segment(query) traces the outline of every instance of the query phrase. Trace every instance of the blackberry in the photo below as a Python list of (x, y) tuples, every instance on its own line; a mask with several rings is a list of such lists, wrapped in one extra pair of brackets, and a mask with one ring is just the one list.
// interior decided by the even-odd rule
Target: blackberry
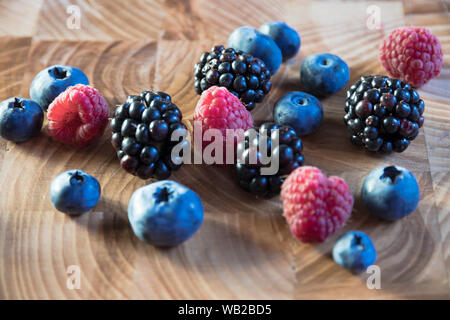
[(269, 92), (272, 85), (270, 80), (271, 74), (269, 70), (261, 59), (252, 56), (241, 51), (219, 45), (212, 48), (210, 52), (205, 52), (201, 55), (200, 60), (194, 67), (194, 75), (195, 79), (194, 86), (197, 93), (200, 94), (212, 86), (218, 86), (225, 87), (239, 98), (249, 111), (253, 110), (256, 104), (262, 101)]
[[(303, 146), (302, 141), (293, 128), (286, 126), (279, 126), (274, 123), (268, 122), (256, 128), (245, 131), (243, 140), (238, 143), (237, 150), (239, 158), (235, 166), (237, 178), (240, 186), (245, 190), (257, 195), (264, 196), (273, 196), (279, 194), (281, 186), (288, 174), (297, 168), (303, 165), (304, 159), (302, 152)], [(262, 154), (266, 154), (270, 157), (278, 157), (279, 161), (279, 167), (277, 172), (272, 175), (261, 175), (261, 168), (270, 166), (270, 164), (263, 164), (261, 160)], [(267, 136), (267, 154), (259, 144), (261, 135)], [(279, 145), (272, 148), (271, 143), (271, 137), (273, 137), (278, 131), (279, 141)]]
[(416, 137), (419, 133), (419, 129), (423, 124), (424, 101), (420, 97), (416, 90), (412, 89), (410, 85), (397, 79), (393, 79), (383, 75), (363, 76), (351, 86), (347, 93), (345, 105), (345, 113), (344, 120), (351, 135), (351, 142), (358, 146), (362, 146), (371, 151), (384, 153), (388, 153), (392, 151), (403, 152)]
[(117, 155), (123, 168), (130, 173), (142, 179), (155, 178), (159, 180), (166, 179), (170, 176), (172, 171), (178, 170), (181, 165), (181, 158), (171, 159), (171, 150), (180, 141), (171, 141), (171, 134), (177, 130), (182, 138), (187, 136), (187, 128), (182, 122), (182, 113), (175, 104), (171, 102), (171, 97), (163, 92), (155, 92), (145, 91), (138, 95), (130, 95), (124, 104), (118, 105), (110, 122), (112, 130), (112, 144), (117, 151)]

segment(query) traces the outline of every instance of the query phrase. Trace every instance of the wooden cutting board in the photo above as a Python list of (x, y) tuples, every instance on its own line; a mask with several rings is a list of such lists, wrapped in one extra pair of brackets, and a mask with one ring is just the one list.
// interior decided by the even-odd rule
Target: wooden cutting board
[[(267, 21), (282, 20), (299, 30), (302, 40), (301, 52), (295, 58), (287, 62), (273, 78), (273, 90), (253, 114), (257, 121), (270, 120), (274, 102), (285, 93), (299, 89), (299, 68), (306, 55), (318, 52), (330, 52), (341, 56), (351, 67), (351, 83), (362, 75), (384, 73), (377, 57), (379, 43), (386, 33), (399, 26), (410, 25), (426, 26), (441, 39), (444, 52), (444, 68), (440, 76), (418, 90), (426, 104), (426, 121), (417, 138), (405, 152), (382, 157), (362, 151), (350, 144), (343, 121), (345, 90), (322, 101), (325, 112), (324, 122), (318, 132), (304, 139), (306, 164), (320, 167), (327, 174), (338, 175), (346, 179), (356, 199), (352, 216), (344, 229), (323, 244), (307, 245), (294, 240), (283, 218), (279, 198), (258, 199), (240, 190), (233, 179), (232, 170), (224, 167), (186, 165), (171, 178), (198, 192), (205, 206), (205, 221), (195, 237), (175, 248), (164, 251), (142, 243), (134, 236), (127, 221), (126, 208), (132, 192), (147, 183), (121, 170), (110, 142), (109, 130), (97, 144), (79, 150), (52, 141), (45, 132), (31, 141), (19, 145), (0, 140), (0, 299), (90, 299), (151, 298), (219, 299), (378, 298), (449, 298), (450, 246), (450, 139), (450, 21), (448, 13), (449, 2), (420, 0), (379, 2), (347, 1), (311, 1), (227, 0), (168, 1), (71, 0), (0, 0), (0, 101), (12, 96), (28, 96), (29, 85), (35, 74), (45, 67), (57, 63), (73, 65), (85, 71), (91, 82), (107, 98), (111, 111), (128, 96), (147, 89), (167, 91), (182, 110), (186, 119), (191, 119), (198, 96), (194, 93), (192, 70), (201, 53), (216, 44), (224, 44), (233, 29), (242, 25), (258, 26)], [(410, 169), (419, 180), (422, 195), (419, 207), (413, 215), (394, 223), (387, 223), (368, 215), (358, 196), (363, 179), (374, 167), (388, 164), (400, 165)], [(58, 173), (76, 167), (97, 177), (102, 187), (102, 200), (93, 212), (72, 219), (54, 210), (49, 199), (49, 184)], [(378, 251), (377, 263), (381, 272), (381, 289), (369, 289), (366, 284), (369, 274), (355, 276), (337, 266), (331, 259), (330, 250), (338, 236), (351, 229), (360, 229), (371, 236)], [(367, 11), (378, 10), (381, 21), (380, 29), (374, 28)], [(79, 270), (80, 289), (73, 287), (73, 277)], [(79, 29), (73, 28), (77, 12), (81, 12)]]

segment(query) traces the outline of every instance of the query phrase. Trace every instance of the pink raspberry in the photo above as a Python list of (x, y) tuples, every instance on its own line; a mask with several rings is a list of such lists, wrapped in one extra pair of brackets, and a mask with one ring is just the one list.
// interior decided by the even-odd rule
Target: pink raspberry
[[(246, 130), (253, 127), (253, 119), (250, 113), (236, 96), (231, 93), (224, 87), (213, 86), (203, 92), (198, 102), (194, 112), (194, 121), (201, 121), (202, 131), (204, 136), (207, 129), (217, 129), (222, 133), (224, 150), (224, 161), (226, 156), (225, 148), (227, 135), (226, 134), (226, 129), (243, 129), (242, 133)], [(234, 149), (236, 149), (236, 145), (241, 136), (240, 132), (236, 131), (234, 137)], [(202, 147), (204, 148), (212, 142), (203, 140)]]
[(322, 242), (331, 235), (343, 226), (351, 214), (354, 200), (345, 181), (338, 177), (332, 176), (328, 178), (317, 167), (305, 166), (296, 169), (288, 176), (282, 186), (281, 192), (281, 196), (283, 203), (283, 214), (287, 221), (294, 236), (304, 242)]
[(101, 137), (108, 123), (109, 109), (106, 101), (102, 95), (94, 88), (87, 85), (79, 84), (68, 88), (57, 97), (50, 105), (48, 109), (48, 132), (55, 140), (80, 147), (84, 146)]
[(383, 66), (390, 75), (406, 82), (416, 87), (423, 85), (431, 79), (439, 75), (443, 61), (443, 54), (441, 45), (437, 37), (432, 34), (427, 29), (418, 27), (408, 27), (392, 31), (382, 42), (380, 49), (380, 59)]

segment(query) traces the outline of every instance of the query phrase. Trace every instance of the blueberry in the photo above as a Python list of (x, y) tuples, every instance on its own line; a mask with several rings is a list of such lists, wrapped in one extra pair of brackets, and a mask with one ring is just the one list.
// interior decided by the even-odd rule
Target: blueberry
[(53, 100), (61, 93), (66, 90), (69, 86), (73, 86), (77, 84), (81, 84), (88, 85), (89, 83), (88, 79), (84, 73), (79, 69), (71, 66), (59, 65), (53, 65), (39, 72), (32, 81), (30, 88), (30, 98), (35, 101), (45, 110), (46, 110)]
[(60, 211), (72, 215), (79, 215), (92, 209), (99, 201), (101, 193), (100, 185), (96, 178), (80, 170), (71, 170), (59, 174), (52, 182), (50, 188), (50, 195), (51, 201), (55, 208)]
[(359, 273), (364, 272), (367, 268), (375, 263), (377, 256), (375, 247), (369, 236), (360, 231), (349, 231), (338, 239), (333, 247), (332, 254), (334, 261), (339, 265), (347, 269), (356, 274)]
[(294, 91), (287, 94), (277, 101), (274, 108), (274, 120), (277, 125), (286, 125), (294, 128), (298, 135), (302, 136), (307, 135), (315, 131), (321, 124), (323, 117), (323, 109), (319, 100), (315, 97), (306, 93), (298, 91)]
[(167, 180), (153, 183), (140, 188), (133, 193), (128, 206), (128, 218), (132, 228), (136, 236), (143, 241), (159, 247), (170, 247), (178, 245), (188, 239), (198, 230), (202, 223), (204, 214), (202, 203), (199, 197), (196, 193), (182, 185), (173, 181)]
[(420, 197), (420, 193), (419, 186), (413, 174), (406, 169), (398, 166), (389, 166), (385, 167), (379, 167), (370, 172), (363, 184), (361, 195), (363, 202), (371, 214), (386, 220), (393, 221), (404, 217), (415, 211), (418, 205)]
[(31, 100), (23, 98), (10, 98), (0, 103), (0, 137), (7, 140), (15, 142), (24, 142), (39, 134), (43, 124), (44, 115), (41, 107), (35, 102)]
[[(300, 72), (300, 78), (301, 86), (308, 92), (315, 95), (325, 97), (333, 94), (344, 88), (349, 80), (350, 74), (349, 68), (343, 60), (337, 56), (329, 53), (317, 53), (309, 56), (303, 61)], [(368, 84), (363, 86), (369, 86)]]
[(265, 34), (275, 41), (275, 42), (280, 49), (282, 54), (283, 60), (285, 61), (295, 56), (298, 52), (300, 48), (301, 44), (301, 39), (298, 33), (284, 22), (272, 21), (273, 22), (268, 22), (262, 25), (259, 29), (261, 33)]
[(282, 62), (282, 54), (280, 49), (274, 41), (268, 36), (249, 26), (244, 26), (234, 30), (228, 39), (228, 47), (231, 47), (237, 50), (241, 50), (253, 56), (263, 60), (272, 75), (277, 72)]

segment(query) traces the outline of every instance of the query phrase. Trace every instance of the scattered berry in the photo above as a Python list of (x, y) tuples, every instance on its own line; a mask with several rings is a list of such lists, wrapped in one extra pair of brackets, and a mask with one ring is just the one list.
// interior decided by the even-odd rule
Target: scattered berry
[(388, 153), (392, 151), (403, 152), (416, 137), (419, 133), (419, 129), (423, 124), (424, 101), (420, 97), (416, 90), (412, 89), (407, 83), (381, 75), (374, 76), (364, 76), (353, 84), (347, 92), (344, 121), (351, 135), (351, 140), (355, 145), (362, 146), (371, 151), (378, 151), (384, 153)]
[(295, 56), (298, 52), (301, 44), (301, 40), (299, 34), (292, 28), (284, 22), (274, 21), (263, 24), (259, 29), (260, 32), (270, 37), (277, 45), (280, 49), (282, 54), (283, 60), (285, 61)]
[(228, 39), (228, 47), (240, 50), (264, 61), (271, 74), (273, 75), (278, 71), (283, 59), (281, 50), (275, 42), (270, 37), (251, 27), (247, 26), (243, 26), (234, 30)]
[(361, 193), (362, 199), (370, 213), (385, 220), (394, 221), (409, 215), (416, 210), (420, 199), (420, 190), (417, 181), (412, 173), (407, 169), (397, 166), (388, 166), (386, 167), (379, 167), (370, 172), (364, 182)]
[(283, 203), (283, 214), (287, 221), (294, 236), (304, 242), (322, 242), (342, 227), (350, 216), (353, 207), (354, 199), (345, 181), (338, 177), (332, 176), (327, 178), (318, 168), (306, 166), (294, 170), (286, 179), (281, 188), (281, 196)]
[(85, 146), (101, 137), (108, 122), (109, 111), (107, 103), (103, 96), (93, 87), (81, 84), (69, 88), (58, 96), (50, 105), (48, 109), (48, 132), (55, 140), (80, 147)]
[(0, 137), (7, 140), (15, 142), (22, 142), (27, 141), (38, 134), (42, 128), (44, 116), (42, 109), (37, 103), (31, 100), (23, 98), (10, 98), (0, 103)]
[(182, 114), (178, 107), (171, 101), (171, 97), (163, 92), (157, 92), (143, 91), (140, 96), (130, 95), (124, 104), (117, 106), (110, 123), (112, 130), (112, 144), (116, 150), (122, 168), (142, 179), (155, 178), (161, 180), (166, 179), (170, 176), (172, 171), (178, 170), (182, 164), (182, 154), (178, 157), (172, 159), (172, 148), (181, 141), (171, 141), (172, 134), (179, 133), (180, 139), (187, 136), (187, 127), (181, 122)]
[(70, 215), (78, 215), (88, 211), (95, 207), (100, 198), (101, 192), (101, 188), (99, 183), (96, 178), (80, 170), (71, 170), (59, 174), (52, 182), (50, 188), (50, 194), (51, 200), (55, 208), (60, 211)]
[(31, 99), (37, 102), (45, 111), (48, 107), (59, 94), (65, 91), (68, 87), (80, 84), (88, 85), (89, 83), (88, 79), (84, 73), (79, 69), (71, 66), (59, 65), (53, 65), (39, 72), (35, 77), (30, 86), (30, 95)]
[(416, 87), (420, 86), (426, 83), (431, 79), (439, 75), (443, 61), (443, 53), (441, 45), (437, 37), (431, 34), (429, 30), (424, 28), (411, 26), (393, 31), (383, 40), (380, 49), (380, 59), (383, 66), (390, 76), (398, 78)]
[[(287, 126), (279, 126), (274, 123), (267, 122), (261, 125), (258, 130), (252, 129), (247, 130), (244, 134), (244, 139), (238, 145), (237, 149), (240, 156), (235, 167), (239, 185), (245, 190), (260, 196), (273, 196), (279, 194), (281, 186), (287, 175), (297, 168), (303, 165), (304, 159), (302, 153), (303, 145), (301, 140), (294, 130)], [(261, 169), (265, 167), (271, 167), (275, 158), (279, 163), (278, 170), (271, 175), (263, 175)], [(276, 137), (277, 133), (279, 141), (278, 146), (272, 146), (271, 137)], [(263, 134), (267, 140), (266, 147), (267, 153), (263, 149), (262, 142), (260, 138)], [(270, 157), (271, 163), (264, 164), (261, 160), (263, 155)]]
[[(227, 129), (237, 130), (241, 129), (246, 130), (253, 127), (253, 119), (250, 113), (235, 95), (229, 92), (226, 88), (213, 86), (202, 93), (194, 112), (194, 121), (200, 121), (202, 129), (203, 137), (209, 129), (217, 129), (222, 133), (223, 149), (223, 156), (226, 161)], [(235, 131), (233, 147), (235, 147), (242, 137), (239, 135), (239, 131)], [(202, 147), (204, 148), (213, 142), (206, 139), (202, 139)]]
[(349, 66), (338, 56), (328, 53), (319, 53), (308, 56), (302, 63), (300, 73), (300, 78), (301, 86), (308, 92), (314, 95), (322, 97), (330, 96), (344, 88), (349, 80), (350, 74)]
[(205, 52), (201, 55), (200, 60), (194, 67), (194, 73), (195, 79), (194, 86), (197, 93), (200, 94), (212, 86), (226, 87), (232, 93), (237, 96), (250, 112), (255, 107), (256, 103), (262, 102), (264, 98), (269, 92), (271, 88), (271, 74), (262, 60), (254, 57), (241, 51), (237, 51), (232, 48), (225, 49), (223, 46), (216, 46), (211, 49), (211, 52)]
[(316, 131), (322, 122), (323, 116), (323, 110), (321, 102), (315, 97), (306, 93), (298, 91), (294, 91), (287, 94), (280, 98), (276, 103), (273, 111), (275, 123), (278, 125), (284, 125), (292, 127), (296, 131), (299, 136), (307, 135)]
[(204, 214), (202, 203), (199, 197), (195, 192), (176, 182), (168, 180), (156, 182), (140, 188), (134, 192), (130, 200), (128, 208), (128, 218), (134, 232), (139, 239), (150, 244), (160, 247), (170, 247), (175, 246), (187, 240), (198, 230), (202, 223)]
[(333, 258), (336, 263), (356, 274), (359, 273), (364, 272), (367, 268), (375, 263), (377, 255), (376, 250), (372, 241), (368, 235), (360, 231), (349, 231), (338, 239), (333, 248), (332, 253)]

